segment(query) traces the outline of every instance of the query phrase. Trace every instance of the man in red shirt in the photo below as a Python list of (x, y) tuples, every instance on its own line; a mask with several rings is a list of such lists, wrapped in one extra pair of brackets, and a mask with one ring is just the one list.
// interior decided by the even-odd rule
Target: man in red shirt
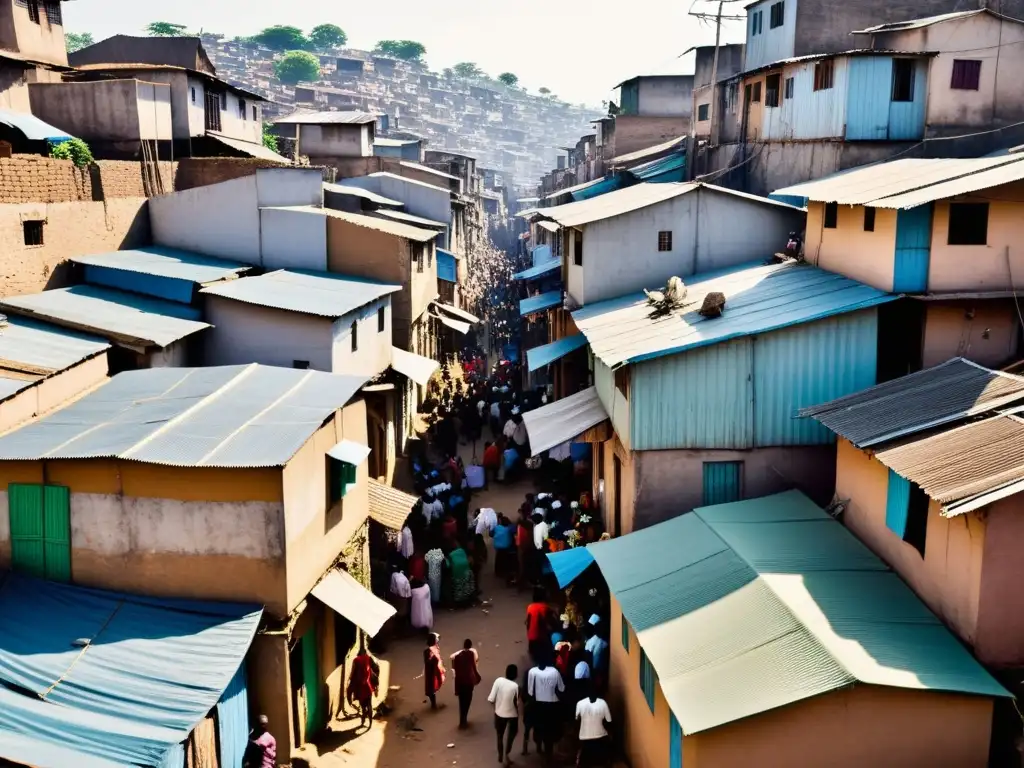
[(501, 453), (496, 442), (486, 442), (483, 454), (482, 464), (485, 474), (485, 484), (484, 489), (487, 489), (492, 478), (497, 482), (499, 469), (501, 461)]
[(529, 652), (532, 659), (546, 658), (550, 656), (552, 650), (551, 646), (549, 620), (550, 614), (549, 606), (545, 601), (545, 592), (543, 588), (539, 587), (534, 589), (533, 600), (527, 607), (526, 623)]
[(455, 677), (455, 690), (459, 703), (460, 729), (465, 729), (468, 725), (468, 712), (472, 701), (474, 689), (482, 680), (478, 670), (479, 656), (470, 639), (465, 639), (462, 650), (455, 653), (450, 658)]

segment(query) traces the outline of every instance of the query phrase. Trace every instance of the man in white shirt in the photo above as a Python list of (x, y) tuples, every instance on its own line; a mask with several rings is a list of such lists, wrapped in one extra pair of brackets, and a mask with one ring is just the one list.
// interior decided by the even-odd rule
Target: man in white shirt
[(510, 440), (514, 438), (516, 431), (517, 426), (515, 422), (511, 417), (506, 422), (503, 429), (503, 434), (505, 438)]
[(509, 664), (506, 669), (505, 678), (496, 678), (487, 700), (494, 705), (494, 722), (497, 738), (498, 760), (506, 766), (510, 766), (512, 749), (518, 730), (519, 723), (518, 716), (518, 701), (519, 687), (516, 681), (518, 674), (518, 667), (514, 664)]
[(559, 702), (559, 694), (565, 691), (561, 675), (555, 667), (549, 665), (542, 657), (528, 673), (527, 693), (533, 704), (533, 719), (535, 739), (548, 762), (550, 762), (553, 752), (554, 745), (560, 737), (560, 720), (561, 706)]
[(544, 542), (548, 537), (550, 530), (549, 524), (545, 521), (543, 516), (535, 513), (533, 517), (534, 525), (533, 531), (535, 548), (539, 551), (543, 551)]
[(611, 765), (608, 735), (605, 724), (613, 721), (607, 703), (592, 692), (588, 698), (579, 701), (576, 707), (576, 718), (580, 724), (579, 738), (580, 742), (580, 751), (577, 764), (582, 768), (600, 765)]
[(414, 541), (411, 529), (407, 523), (403, 527), (400, 534), (400, 553), (407, 560), (413, 556), (414, 552)]

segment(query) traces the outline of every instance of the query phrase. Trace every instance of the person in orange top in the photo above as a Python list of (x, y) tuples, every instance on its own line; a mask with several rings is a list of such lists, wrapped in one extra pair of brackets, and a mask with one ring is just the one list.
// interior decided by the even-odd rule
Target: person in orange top
[(496, 483), (501, 462), (501, 452), (496, 442), (486, 442), (483, 454), (482, 464), (485, 474), (485, 484), (484, 489), (487, 489), (492, 476)]
[(530, 656), (535, 660), (545, 656), (550, 658), (551, 648), (549, 618), (550, 612), (549, 607), (545, 600), (546, 595), (542, 587), (534, 588), (533, 601), (527, 606), (526, 617), (527, 636)]

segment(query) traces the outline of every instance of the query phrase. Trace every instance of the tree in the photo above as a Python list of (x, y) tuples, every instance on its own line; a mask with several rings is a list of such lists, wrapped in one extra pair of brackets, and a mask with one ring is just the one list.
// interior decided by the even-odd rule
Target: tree
[(461, 62), (453, 65), (453, 71), (456, 76), (467, 79), (471, 79), (478, 78), (483, 75), (482, 71), (475, 63), (469, 62)]
[(317, 50), (328, 50), (343, 47), (347, 41), (347, 35), (339, 26), (332, 24), (322, 24), (313, 28), (309, 35), (309, 41), (313, 48)]
[(421, 43), (410, 40), (381, 40), (376, 45), (374, 51), (376, 53), (412, 62), (419, 62), (426, 53), (426, 49)]
[(504, 72), (499, 75), (497, 79), (505, 85), (511, 88), (516, 86), (519, 81), (518, 77), (514, 74), (510, 72)]
[(296, 50), (285, 53), (274, 65), (275, 74), (283, 83), (293, 85), (301, 81), (309, 81), (318, 80), (320, 73), (319, 59), (314, 55), (305, 51)]
[(264, 29), (253, 37), (254, 41), (273, 50), (284, 51), (294, 51), (309, 48), (310, 42), (301, 30), (293, 26), (276, 25)]
[(164, 37), (172, 37), (185, 35), (187, 29), (185, 25), (171, 23), (163, 21), (149, 23), (145, 29), (149, 36)]
[(70, 33), (65, 33), (66, 48), (69, 53), (77, 51), (90, 46), (95, 42), (91, 33)]
[(454, 71), (450, 68), (444, 68), (442, 72), (442, 76), (447, 80), (451, 80), (454, 76)]
[(545, 96), (549, 95), (552, 91), (548, 88), (546, 87), (542, 87), (538, 89), (538, 91), (541, 95)]
[(262, 142), (265, 147), (278, 154), (279, 149), (277, 136), (271, 132), (271, 124), (265, 121), (262, 125)]

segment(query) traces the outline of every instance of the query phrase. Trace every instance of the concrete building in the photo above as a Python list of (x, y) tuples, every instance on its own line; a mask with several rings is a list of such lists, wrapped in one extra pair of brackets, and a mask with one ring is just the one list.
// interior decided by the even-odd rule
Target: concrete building
[(835, 450), (833, 434), (795, 418), (799, 409), (824, 399), (819, 393), (834, 391), (836, 398), (875, 384), (879, 355), (879, 306), (896, 298), (847, 278), (794, 262), (736, 267), (688, 279), (686, 296), (677, 306), (654, 306), (639, 292), (586, 306), (571, 315), (590, 348), (595, 386), (524, 414), (534, 455), (571, 440), (594, 443), (593, 490), (609, 530), (616, 536), (652, 525), (700, 505), (735, 500), (796, 488), (823, 504), (831, 497)]
[[(842, 501), (842, 522), (902, 577), (920, 598), (970, 647), (981, 662), (994, 668), (1017, 669), (1024, 665), (1024, 598), (1017, 586), (1018, 556), (1024, 532), (1021, 491), (1024, 474), (1018, 454), (1022, 424), (1017, 417), (1000, 413), (1024, 400), (1024, 379), (955, 358), (940, 365), (804, 411), (839, 437), (836, 470), (836, 498)], [(895, 400), (901, 405), (895, 412), (890, 404)]]
[(22, 113), (30, 112), (28, 85), (33, 82), (60, 82), (59, 69), (66, 67), (68, 62), (64, 35), (61, 0), (26, 2), (15, 0), (4, 0), (0, 5), (0, 107)]
[(948, 159), (902, 159), (779, 190), (784, 199), (807, 200), (808, 215), (805, 255), (809, 262), (884, 290), (914, 296), (884, 327), (894, 340), (895, 370), (887, 379), (942, 362), (953, 356), (963, 356), (985, 365), (1001, 366), (1016, 359), (1019, 346), (1020, 323), (1013, 296), (1024, 283), (1024, 261), (1016, 248), (1024, 226), (1024, 204), (1020, 203), (1024, 182), (1024, 156), (1012, 155), (970, 160)]
[[(343, 550), (354, 549), (356, 566), (365, 562), (365, 531), (368, 509), (366, 412), (357, 394), (365, 378), (251, 365), (139, 371), (122, 374), (73, 404), (0, 438), (0, 567), (43, 574), (58, 573), (74, 584), (154, 596), (243, 602), (266, 606), (263, 625), (248, 654), (249, 694), (253, 709), (271, 717), (280, 755), (286, 756), (337, 712), (344, 694), (340, 656), (355, 640), (357, 627), (373, 636), (393, 611), (350, 574), (334, 568)], [(32, 519), (46, 519), (47, 545), (42, 547)]]
[(712, 110), (712, 102), (719, 91), (717, 87), (712, 88), (712, 77), (717, 85), (728, 80), (743, 71), (744, 43), (719, 45), (717, 67), (715, 61), (715, 46), (695, 46), (685, 53), (695, 52), (695, 68), (693, 94), (694, 105), (692, 110), (693, 134), (697, 137), (716, 137), (713, 141), (717, 139), (717, 128), (722, 117), (720, 113), (721, 106), (717, 105)]
[(866, 765), (968, 767), (987, 766), (994, 706), (1011, 696), (970, 654), (900, 578), (821, 508), (796, 490), (762, 498), (707, 506), (645, 530), (586, 547), (611, 590), (609, 701), (627, 760), (634, 768), (822, 765), (855, 768)]
[(376, 116), (365, 112), (349, 111), (345, 112), (297, 112), (273, 121), (279, 135), (295, 139), (299, 155), (306, 156), (315, 164), (329, 164), (331, 158), (348, 157), (371, 157), (374, 153)]
[(376, 136), (373, 141), (372, 154), (379, 157), (390, 157), (420, 163), (423, 159), (423, 140), (391, 138)]
[[(438, 247), (452, 249), (452, 241), (456, 236), (456, 211), (453, 207), (451, 193), (447, 190), (436, 185), (388, 172), (375, 172), (365, 175), (341, 179), (340, 186), (363, 190), (401, 204), (403, 212), (429, 221), (446, 223), (446, 229), (442, 237), (438, 237)], [(335, 207), (336, 203), (328, 197), (324, 202), (330, 207)]]

